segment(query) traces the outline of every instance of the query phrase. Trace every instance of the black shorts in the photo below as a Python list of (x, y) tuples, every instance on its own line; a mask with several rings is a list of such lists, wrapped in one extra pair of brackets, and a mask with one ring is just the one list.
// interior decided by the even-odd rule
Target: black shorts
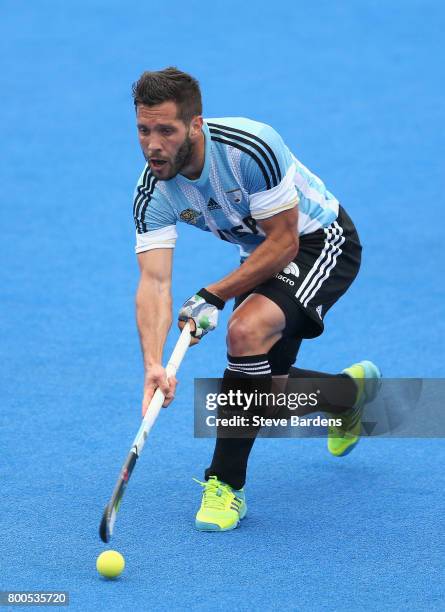
[[(354, 225), (344, 209), (340, 206), (338, 217), (330, 226), (312, 233), (300, 236), (299, 250), (296, 258), (279, 273), (250, 291), (236, 298), (235, 308), (251, 293), (261, 294), (271, 299), (282, 309), (286, 318), (286, 326), (283, 332), (283, 337), (313, 338), (321, 335), (324, 329), (324, 317), (333, 304), (344, 294), (355, 278), (360, 268), (362, 246)], [(304, 324), (300, 324), (302, 311)]]

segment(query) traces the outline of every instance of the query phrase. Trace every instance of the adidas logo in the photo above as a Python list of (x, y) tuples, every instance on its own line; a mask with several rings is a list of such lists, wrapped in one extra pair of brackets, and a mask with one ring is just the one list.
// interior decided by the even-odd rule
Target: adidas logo
[(207, 206), (208, 210), (215, 210), (223, 208), (212, 198), (210, 198)]
[(292, 275), (298, 278), (299, 276), (299, 269), (296, 263), (292, 262), (290, 262), (283, 270), (284, 275), (285, 274)]
[(318, 305), (320, 306), (317, 306), (315, 310), (316, 310), (317, 314), (318, 314), (320, 319), (322, 319), (322, 305)]

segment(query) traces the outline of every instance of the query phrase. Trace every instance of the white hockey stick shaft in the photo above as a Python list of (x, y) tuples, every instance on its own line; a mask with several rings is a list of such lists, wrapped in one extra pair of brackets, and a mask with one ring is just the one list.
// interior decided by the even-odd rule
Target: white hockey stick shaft
[[(134, 452), (139, 456), (142, 450), (146, 440), (153, 425), (157, 418), (165, 398), (161, 390), (158, 388), (153, 395), (139, 429), (134, 440), (133, 445)], [(175, 375), (190, 344), (191, 337), (190, 330), (190, 324), (186, 323), (177, 342), (175, 347), (167, 364), (166, 369), (167, 377)]]

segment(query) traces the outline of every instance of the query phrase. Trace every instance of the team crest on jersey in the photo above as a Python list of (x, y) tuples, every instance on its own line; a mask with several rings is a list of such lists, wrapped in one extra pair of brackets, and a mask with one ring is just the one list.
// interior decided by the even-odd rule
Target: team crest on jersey
[(226, 194), (232, 204), (239, 204), (242, 200), (242, 193), (241, 189), (236, 189), (226, 192)]
[(195, 224), (198, 218), (201, 214), (201, 212), (194, 209), (189, 208), (184, 210), (180, 213), (180, 219), (185, 222), (191, 224)]

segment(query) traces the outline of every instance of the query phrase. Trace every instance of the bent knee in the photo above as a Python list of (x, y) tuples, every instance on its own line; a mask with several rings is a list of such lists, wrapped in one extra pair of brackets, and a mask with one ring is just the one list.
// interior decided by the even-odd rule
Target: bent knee
[(227, 345), (229, 354), (239, 356), (253, 354), (261, 354), (268, 351), (270, 347), (279, 339), (282, 333), (277, 333), (263, 325), (259, 325), (258, 322), (250, 318), (241, 317), (234, 315), (229, 322), (227, 336)]

